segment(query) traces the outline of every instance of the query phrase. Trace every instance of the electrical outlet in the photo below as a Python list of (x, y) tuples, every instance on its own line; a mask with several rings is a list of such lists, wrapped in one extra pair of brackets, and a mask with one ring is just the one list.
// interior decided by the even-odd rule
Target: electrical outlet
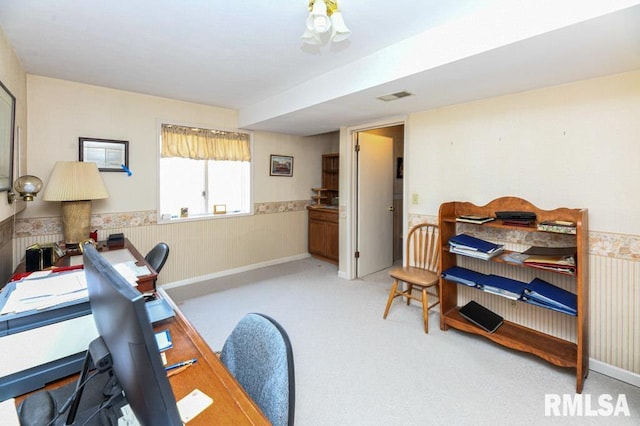
[(412, 204), (419, 204), (419, 195), (417, 193), (413, 193), (412, 196)]

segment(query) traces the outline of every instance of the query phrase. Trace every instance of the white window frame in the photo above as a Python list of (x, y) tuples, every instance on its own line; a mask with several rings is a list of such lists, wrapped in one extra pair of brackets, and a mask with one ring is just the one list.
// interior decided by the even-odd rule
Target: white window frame
[[(254, 164), (255, 160), (254, 155), (254, 133), (250, 131), (226, 128), (209, 124), (180, 122), (175, 120), (163, 120), (157, 119), (157, 143), (156, 147), (157, 183), (157, 203), (156, 212), (158, 224), (181, 223), (193, 221), (208, 220), (215, 220), (241, 217), (254, 215)], [(169, 124), (186, 127), (217, 130), (227, 132), (243, 133), (249, 135), (249, 142), (251, 155), (250, 166), (250, 175), (249, 179), (250, 183), (249, 196), (249, 211), (236, 213), (230, 212), (223, 214), (213, 214), (213, 212), (185, 217), (174, 217), (168, 218), (162, 216), (161, 207), (161, 196), (160, 179), (161, 169), (160, 164), (161, 158), (162, 124)]]

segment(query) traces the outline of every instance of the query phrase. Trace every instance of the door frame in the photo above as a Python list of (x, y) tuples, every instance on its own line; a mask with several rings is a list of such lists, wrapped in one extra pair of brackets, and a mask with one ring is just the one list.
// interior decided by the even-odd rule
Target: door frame
[[(347, 189), (347, 199), (344, 235), (341, 231), (341, 241), (345, 241), (344, 250), (340, 250), (340, 276), (351, 280), (356, 279), (357, 263), (355, 257), (355, 249), (357, 245), (357, 214), (358, 210), (357, 191), (357, 156), (355, 155), (356, 133), (368, 130), (399, 125), (404, 125), (405, 132), (404, 157), (406, 152), (407, 116), (400, 116), (352, 126), (341, 129), (340, 140), (340, 148), (341, 164), (346, 167), (345, 173), (340, 174), (346, 181), (341, 186), (341, 197), (343, 192), (343, 188)], [(405, 179), (403, 179), (403, 195), (406, 190), (406, 160), (405, 162)], [(403, 196), (403, 203), (406, 203), (406, 197)]]

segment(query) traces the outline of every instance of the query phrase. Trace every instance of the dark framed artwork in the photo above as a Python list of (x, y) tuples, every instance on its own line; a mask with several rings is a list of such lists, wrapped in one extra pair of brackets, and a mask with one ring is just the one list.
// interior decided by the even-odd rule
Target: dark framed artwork
[(16, 101), (15, 98), (4, 84), (0, 81), (0, 191), (10, 191), (13, 183), (14, 151), (15, 106)]
[(79, 161), (90, 162), (97, 162), (98, 170), (108, 172), (127, 172), (129, 169), (129, 164), (128, 141), (93, 138), (83, 137), (79, 137)]
[(270, 176), (284, 176), (291, 177), (293, 173), (293, 163), (294, 159), (292, 156), (274, 155), (270, 155)]
[(396, 178), (399, 179), (403, 179), (404, 172), (403, 169), (403, 157), (399, 157), (397, 158), (396, 173)]

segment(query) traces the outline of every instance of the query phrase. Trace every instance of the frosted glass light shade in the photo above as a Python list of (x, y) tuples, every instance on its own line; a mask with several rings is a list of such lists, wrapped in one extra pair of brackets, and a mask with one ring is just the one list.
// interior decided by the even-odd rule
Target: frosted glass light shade
[(109, 195), (95, 162), (69, 162), (61, 161), (56, 163), (43, 193), (43, 200), (48, 201), (71, 201), (101, 199), (108, 198)]
[(18, 178), (14, 183), (14, 188), (17, 193), (22, 197), (24, 201), (33, 201), (34, 196), (42, 189), (43, 183), (38, 177), (30, 175), (25, 175)]
[(332, 42), (340, 42), (349, 38), (351, 32), (345, 23), (341, 12), (337, 11), (331, 15), (332, 27), (332, 36), (331, 38)]
[(307, 21), (307, 28), (312, 31), (315, 31), (319, 33), (325, 33), (330, 29), (331, 25), (331, 21), (327, 14), (327, 8), (324, 0), (315, 0), (312, 10), (308, 16)]
[(312, 45), (320, 45), (322, 42), (318, 34), (308, 29), (305, 29), (305, 31), (302, 36), (301, 39), (306, 43)]

